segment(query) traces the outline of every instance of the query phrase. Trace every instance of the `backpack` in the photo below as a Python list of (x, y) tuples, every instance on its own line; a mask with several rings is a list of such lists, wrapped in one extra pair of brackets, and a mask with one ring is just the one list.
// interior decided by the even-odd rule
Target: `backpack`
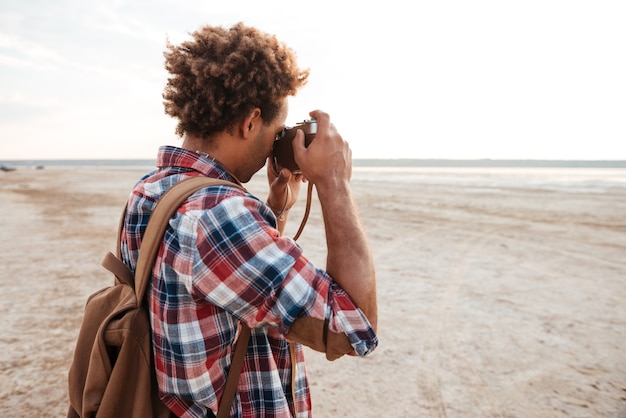
[[(175, 185), (163, 195), (150, 217), (142, 242), (135, 277), (121, 259), (120, 238), (124, 216), (120, 222), (117, 241), (117, 257), (109, 252), (105, 256), (101, 264), (115, 276), (114, 285), (99, 290), (88, 298), (68, 377), (70, 405), (67, 418), (96, 417), (100, 418), (145, 417), (169, 417), (173, 415), (159, 398), (152, 348), (149, 314), (143, 299), (168, 222), (180, 205), (194, 192), (201, 188), (216, 185), (227, 185), (241, 188), (245, 191), (242, 186), (222, 180), (200, 176), (187, 179)], [(218, 417), (228, 416), (236, 390), (244, 355), (247, 349), (250, 329), (242, 324), (241, 339), (237, 342), (224, 393), (220, 402)]]

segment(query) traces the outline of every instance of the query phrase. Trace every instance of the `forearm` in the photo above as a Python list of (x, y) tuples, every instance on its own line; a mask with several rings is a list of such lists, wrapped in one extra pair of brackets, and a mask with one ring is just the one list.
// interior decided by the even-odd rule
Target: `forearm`
[(356, 206), (351, 194), (349, 185), (346, 180), (330, 188), (317, 189), (323, 213), (328, 251), (326, 271), (344, 289), (359, 308), (364, 312), (375, 330), (377, 326), (377, 310), (376, 291), (375, 268), (372, 254), (366, 234), (360, 220)]

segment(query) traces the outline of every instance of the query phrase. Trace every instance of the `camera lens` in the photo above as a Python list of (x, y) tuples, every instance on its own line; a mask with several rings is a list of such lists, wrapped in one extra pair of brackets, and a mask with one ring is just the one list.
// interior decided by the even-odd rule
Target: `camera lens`
[(285, 134), (289, 128), (284, 127), (281, 131), (276, 134), (275, 139), (277, 141), (281, 139), (285, 136)]

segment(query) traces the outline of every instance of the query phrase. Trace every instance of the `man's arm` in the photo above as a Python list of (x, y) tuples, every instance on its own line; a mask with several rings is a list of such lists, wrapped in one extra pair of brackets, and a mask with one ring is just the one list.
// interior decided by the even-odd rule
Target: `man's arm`
[(377, 326), (377, 308), (375, 271), (372, 253), (353, 198), (349, 184), (352, 170), (352, 158), (349, 146), (330, 123), (330, 118), (325, 112), (315, 111), (310, 113), (317, 121), (317, 135), (307, 149), (304, 145), (304, 135), (299, 131), (294, 140), (294, 153), (296, 161), (307, 179), (315, 184), (323, 213), (328, 250), (327, 263), (327, 272), (346, 292), (366, 316), (375, 330)]
[(364, 313), (375, 331), (377, 326), (377, 308), (375, 270), (373, 256), (348, 183), (344, 181), (332, 186), (317, 188), (322, 210), (325, 227), (328, 252), (326, 271), (350, 296), (353, 301)]

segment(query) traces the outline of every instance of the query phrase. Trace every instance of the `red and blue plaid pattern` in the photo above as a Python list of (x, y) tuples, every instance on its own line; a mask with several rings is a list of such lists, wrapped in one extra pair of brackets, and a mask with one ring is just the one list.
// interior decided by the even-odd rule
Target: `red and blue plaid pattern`
[[(292, 239), (278, 236), (274, 214), (261, 200), (234, 187), (212, 185), (193, 194), (171, 219), (153, 271), (152, 284), (148, 291), (157, 377), (164, 401), (173, 412), (183, 417), (204, 417), (216, 411), (224, 386), (241, 320), (253, 330), (231, 415), (241, 417), (279, 417), (310, 416), (311, 404), (302, 347), (296, 343), (295, 391), (291, 389), (292, 365), (288, 344), (284, 336), (297, 318), (306, 316), (329, 321), (329, 330), (347, 334), (354, 349), (353, 355), (365, 356), (377, 346), (377, 338), (368, 321), (343, 290), (323, 271), (314, 267), (302, 254), (302, 250)], [(181, 148), (166, 146), (159, 150), (156, 170), (139, 180), (131, 194), (122, 237), (123, 260), (134, 270), (142, 237), (150, 215), (161, 196), (174, 184), (188, 177), (201, 175), (234, 181), (230, 175), (211, 160)]]

